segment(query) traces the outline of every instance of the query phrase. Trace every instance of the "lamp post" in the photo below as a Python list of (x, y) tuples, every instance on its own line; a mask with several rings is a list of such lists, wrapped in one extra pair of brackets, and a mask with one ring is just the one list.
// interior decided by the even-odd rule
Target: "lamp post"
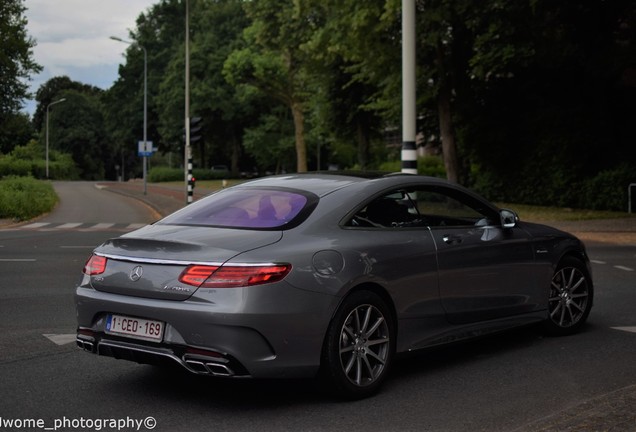
[[(145, 47), (141, 45), (137, 45), (142, 49), (144, 53), (144, 98), (143, 117), (144, 115), (143, 124), (143, 141), (144, 145), (143, 147), (145, 153), (147, 144), (147, 51)], [(146, 195), (147, 193), (147, 157), (144, 152), (144, 154), (142, 157), (143, 161), (143, 194)], [(110, 36), (110, 39), (130, 45), (133, 43), (115, 36)]]
[(46, 161), (46, 177), (48, 180), (49, 176), (49, 108), (53, 105), (66, 101), (65, 97), (58, 100), (53, 102), (52, 102), (47, 105), (46, 114), (46, 157), (45, 155)]
[(189, 63), (190, 59), (189, 48), (189, 1), (185, 0), (185, 86), (185, 129), (184, 162), (186, 186), (186, 205), (192, 203), (193, 199), (192, 174), (192, 160), (190, 120), (190, 67)]

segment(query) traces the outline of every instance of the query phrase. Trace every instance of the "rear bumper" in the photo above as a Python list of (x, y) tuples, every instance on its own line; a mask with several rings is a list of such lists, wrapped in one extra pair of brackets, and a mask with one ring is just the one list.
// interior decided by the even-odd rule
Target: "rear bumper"
[(91, 334), (91, 330), (79, 328), (76, 340), (78, 347), (90, 353), (146, 364), (171, 364), (178, 365), (190, 372), (195, 374), (228, 377), (251, 377), (239, 362), (227, 355), (205, 350), (190, 350), (186, 347), (154, 346), (121, 340), (107, 339), (103, 335)]
[[(262, 286), (248, 292), (239, 287), (232, 295), (224, 294), (224, 305), (194, 297), (185, 301), (173, 301), (126, 296), (98, 291), (86, 286), (79, 286), (76, 290), (78, 328), (77, 343), (80, 348), (95, 354), (142, 363), (168, 363), (177, 364), (192, 373), (215, 376), (269, 378), (314, 376), (319, 367), (323, 340), (333, 311), (337, 304), (337, 297), (297, 289), (285, 284), (273, 284), (268, 287)], [(111, 313), (165, 322), (164, 336), (160, 343), (105, 334), (106, 316)]]

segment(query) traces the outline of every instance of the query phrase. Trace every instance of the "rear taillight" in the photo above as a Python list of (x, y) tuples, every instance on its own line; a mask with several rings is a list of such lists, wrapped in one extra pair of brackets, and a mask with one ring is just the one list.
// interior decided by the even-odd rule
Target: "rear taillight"
[(287, 264), (277, 264), (275, 265), (243, 266), (224, 266), (220, 267), (210, 266), (192, 265), (186, 268), (179, 277), (179, 281), (191, 285), (204, 288), (224, 288), (245, 287), (276, 282), (281, 280), (288, 274), (291, 269), (291, 265)]
[(183, 271), (179, 277), (179, 281), (186, 284), (194, 286), (199, 287), (220, 267), (217, 266), (190, 265)]
[(92, 255), (88, 260), (85, 265), (83, 270), (84, 274), (91, 276), (101, 274), (105, 272), (107, 262), (107, 258), (100, 256), (96, 255)]

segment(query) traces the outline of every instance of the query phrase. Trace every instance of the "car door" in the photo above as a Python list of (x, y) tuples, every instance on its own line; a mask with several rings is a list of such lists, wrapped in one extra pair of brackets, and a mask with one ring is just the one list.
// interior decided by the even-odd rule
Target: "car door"
[(429, 227), (437, 248), (440, 298), (448, 319), (452, 324), (466, 324), (506, 317), (533, 311), (537, 309), (541, 300), (534, 269), (534, 256), (530, 235), (519, 228), (502, 228), (498, 211), (475, 197), (457, 189), (443, 186), (422, 187), (416, 194), (418, 212)]

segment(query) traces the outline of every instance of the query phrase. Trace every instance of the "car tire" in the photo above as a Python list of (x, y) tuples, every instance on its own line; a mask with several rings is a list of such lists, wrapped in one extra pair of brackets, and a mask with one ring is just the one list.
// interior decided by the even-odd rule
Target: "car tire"
[(584, 262), (573, 257), (565, 257), (558, 265), (551, 281), (548, 299), (548, 316), (544, 323), (544, 328), (549, 335), (559, 336), (572, 334), (581, 330), (585, 323), (590, 312), (593, 302), (593, 283), (589, 272)]
[(380, 387), (387, 375), (395, 352), (395, 327), (390, 309), (381, 297), (370, 291), (355, 291), (344, 299), (329, 326), (323, 349), (320, 378), (330, 391), (339, 397), (350, 399), (360, 399), (373, 395)]

